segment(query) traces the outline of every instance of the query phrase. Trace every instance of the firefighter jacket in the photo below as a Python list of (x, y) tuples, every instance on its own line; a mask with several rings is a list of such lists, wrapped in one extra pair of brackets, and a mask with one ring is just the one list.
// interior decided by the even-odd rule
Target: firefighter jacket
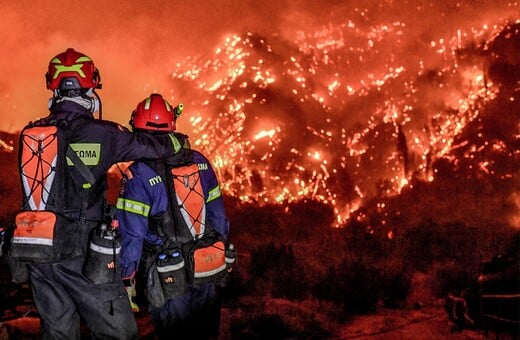
[[(127, 278), (132, 277), (137, 270), (143, 250), (143, 245), (155, 246), (163, 244), (163, 240), (158, 233), (150, 224), (154, 217), (162, 216), (168, 211), (170, 199), (165, 185), (172, 185), (165, 182), (152, 167), (144, 162), (135, 162), (128, 169), (128, 180), (124, 194), (118, 200), (118, 209), (117, 216), (122, 237), (120, 258), (119, 258), (122, 277)], [(208, 160), (199, 152), (192, 150), (182, 150), (191, 153), (193, 163), (198, 165), (201, 184), (206, 204), (205, 217), (206, 223), (226, 239), (229, 232), (229, 224), (225, 212), (224, 205), (216, 175)]]
[[(66, 132), (67, 142), (93, 174), (95, 181), (87, 191), (84, 186), (85, 180), (78, 169), (74, 164), (63, 161), (56, 171), (56, 179), (51, 192), (47, 209), (54, 212), (59, 216), (55, 231), (54, 246), (58, 255), (62, 258), (83, 256), (86, 252), (90, 230), (86, 230), (85, 224), (92, 225), (97, 221), (101, 221), (104, 216), (105, 202), (105, 196), (107, 188), (107, 172), (112, 165), (119, 162), (144, 159), (155, 159), (175, 156), (187, 141), (187, 137), (181, 134), (156, 136), (145, 133), (133, 133), (120, 125), (109, 121), (96, 120), (90, 112), (76, 103), (69, 101), (64, 101), (53, 106), (50, 115), (42, 120), (52, 122)], [(61, 155), (64, 160), (66, 155)]]

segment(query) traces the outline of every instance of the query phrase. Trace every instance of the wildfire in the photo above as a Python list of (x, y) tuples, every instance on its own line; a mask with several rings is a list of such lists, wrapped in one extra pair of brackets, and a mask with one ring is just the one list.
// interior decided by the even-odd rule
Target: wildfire
[(351, 19), (338, 26), (330, 25), (317, 32), (298, 32), (290, 49), (274, 37), (270, 39), (250, 33), (243, 36), (231, 35), (209, 56), (188, 59), (178, 64), (171, 77), (180, 82), (190, 102), (185, 106), (190, 116), (192, 144), (210, 157), (221, 179), (223, 190), (245, 201), (284, 203), (310, 197), (334, 205), (338, 226), (345, 222), (365, 199), (379, 195), (392, 196), (411, 184), (412, 177), (432, 182), (436, 175), (431, 166), (434, 161), (443, 158), (453, 161), (460, 158), (475, 160), (474, 170), (484, 174), (494, 174), (493, 160), (485, 159), (484, 151), (489, 149), (504, 153), (511, 153), (503, 142), (497, 140), (468, 146), (469, 141), (460, 138), (469, 124), (478, 123), (484, 106), (497, 97), (500, 88), (485, 77), (483, 66), (476, 53), (466, 58), (461, 56), (471, 44), (480, 43), (485, 47), (503, 29), (504, 24), (457, 29), (453, 36), (441, 38), (423, 46), (422, 54), (403, 56), (403, 38), (409, 33), (404, 22), (393, 22), (370, 27), (361, 27)]

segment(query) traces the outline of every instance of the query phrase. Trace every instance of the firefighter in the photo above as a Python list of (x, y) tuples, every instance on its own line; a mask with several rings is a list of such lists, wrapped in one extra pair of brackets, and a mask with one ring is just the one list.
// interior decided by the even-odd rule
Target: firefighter
[[(170, 170), (176, 166), (170, 159), (163, 162), (134, 162), (127, 170), (125, 177), (128, 178), (124, 190), (117, 202), (117, 218), (122, 237), (120, 259), (122, 274), (129, 293), (129, 301), (135, 296), (136, 272), (147, 281), (147, 297), (154, 327), (159, 338), (194, 338), (199, 339), (214, 338), (218, 336), (220, 321), (220, 307), (219, 290), (215, 282), (210, 281), (199, 285), (187, 284), (186, 290), (157, 304), (151, 301), (150, 297), (158, 294), (162, 296), (161, 285), (150, 285), (150, 279), (154, 277), (149, 268), (154, 268), (153, 262), (162, 256), (167, 243), (175, 242), (186, 243), (199, 238), (210, 230), (224, 240), (228, 238), (229, 226), (216, 175), (208, 159), (199, 152), (191, 149), (184, 149), (185, 164), (194, 164), (200, 180), (202, 193), (192, 192), (182, 198), (175, 185), (175, 179), (170, 175)], [(178, 112), (160, 94), (153, 94), (137, 105), (130, 122), (134, 132), (145, 131), (153, 135), (170, 133), (176, 130), (176, 120)], [(192, 212), (183, 209), (191, 198), (200, 198), (202, 209)], [(184, 270), (178, 276), (170, 276), (164, 281), (183, 286)], [(180, 184), (181, 190), (190, 186), (199, 180), (191, 181), (187, 175), (180, 179), (185, 185)], [(194, 231), (193, 226), (198, 222), (205, 231)], [(170, 251), (168, 255), (182, 256), (180, 252)], [(134, 311), (139, 307), (133, 303)], [(181, 265), (185, 263), (179, 257)], [(186, 227), (192, 232), (187, 232)]]
[[(101, 108), (100, 98), (94, 91), (101, 88), (100, 75), (91, 58), (70, 47), (50, 60), (46, 77), (47, 88), (53, 92), (49, 104), (50, 114), (32, 125), (55, 125), (72, 148), (81, 161), (66, 159), (63, 153), (65, 149), (60, 147), (58, 151), (58, 163), (49, 168), (54, 180), (50, 190), (44, 187), (45, 209), (56, 214), (52, 244), (53, 252), (53, 261), (34, 261), (27, 265), (35, 303), (41, 319), (41, 331), (44, 339), (81, 339), (80, 322), (82, 317), (94, 338), (133, 339), (138, 337), (137, 326), (120, 275), (104, 283), (95, 283), (84, 274), (91, 234), (106, 217), (105, 212), (109, 210), (105, 198), (107, 187), (107, 172), (112, 165), (119, 162), (141, 159), (175, 158), (187, 141), (187, 136), (176, 134), (154, 136), (150, 134), (134, 133), (116, 123), (95, 118), (93, 114)], [(23, 168), (26, 164), (21, 164), (21, 173), (24, 197), (23, 210), (31, 210), (30, 201), (34, 201)], [(90, 173), (92, 181), (86, 183), (84, 171)], [(42, 183), (33, 181), (35, 187)]]

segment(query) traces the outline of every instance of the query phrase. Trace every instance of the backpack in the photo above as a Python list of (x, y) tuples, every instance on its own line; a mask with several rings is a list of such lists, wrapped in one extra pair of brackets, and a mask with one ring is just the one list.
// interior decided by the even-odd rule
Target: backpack
[[(60, 218), (59, 213), (63, 203), (63, 195), (59, 194), (64, 190), (63, 174), (68, 160), (78, 165), (78, 157), (68, 144), (68, 129), (63, 128), (68, 122), (45, 118), (29, 124), (20, 133), (19, 170), (22, 187), (22, 209), (15, 217), (15, 225), (8, 253), (8, 264), (10, 268), (13, 281), (19, 284), (28, 280), (26, 264), (31, 262), (48, 263), (56, 260), (56, 253), (53, 246), (56, 226)], [(87, 175), (80, 169), (81, 174), (88, 177), (87, 182), (84, 187), (88, 188), (94, 181), (93, 174)]]
[[(214, 230), (206, 219), (206, 205), (198, 165), (191, 161), (183, 165), (174, 167), (158, 162), (151, 162), (147, 163), (164, 179), (169, 197), (169, 210), (167, 214), (151, 220), (151, 227), (157, 231), (164, 241), (164, 245), (156, 254), (155, 258), (147, 273), (147, 295), (149, 302), (158, 307), (162, 305), (168, 299), (184, 294), (187, 288), (186, 282), (195, 287), (208, 282), (214, 283), (219, 287), (225, 287), (229, 279), (229, 273), (235, 260), (234, 248), (219, 233)], [(182, 258), (178, 258), (178, 253), (182, 254)], [(159, 284), (163, 289), (158, 289)]]
[(189, 239), (196, 239), (201, 237), (206, 232), (206, 205), (199, 172), (198, 165), (194, 163), (186, 165), (169, 169), (170, 172), (167, 174), (168, 184), (173, 182), (173, 186), (168, 186), (170, 195), (170, 206), (173, 212), (174, 220), (177, 231), (184, 238), (187, 234), (178, 230), (189, 231)]

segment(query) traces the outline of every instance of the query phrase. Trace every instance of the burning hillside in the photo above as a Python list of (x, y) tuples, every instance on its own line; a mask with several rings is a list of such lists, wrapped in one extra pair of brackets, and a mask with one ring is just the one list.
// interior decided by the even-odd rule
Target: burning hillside
[[(216, 45), (208, 39), (198, 40), (178, 35), (182, 28), (170, 22), (159, 29), (161, 39), (180, 40), (186, 45), (200, 45), (187, 50), (174, 43), (148, 43), (150, 32), (133, 23), (130, 28), (118, 20), (111, 20), (106, 32), (115, 32), (118, 41), (85, 40), (90, 49), (83, 51), (95, 58), (108, 86), (101, 92), (108, 118), (126, 122), (133, 100), (121, 83), (135, 84), (148, 94), (151, 89), (158, 89), (174, 103), (183, 102), (186, 108), (180, 124), (191, 137), (192, 144), (213, 159), (225, 192), (244, 201), (265, 204), (289, 202), (310, 198), (331, 205), (335, 210), (337, 225), (342, 225), (360, 207), (373, 198), (395, 196), (419, 182), (432, 184), (447, 168), (455, 170), (461, 177), (488, 178), (512, 182), (517, 178), (518, 158), (518, 21), (515, 2), (397, 3), (392, 1), (339, 3), (334, 1), (317, 4), (301, 2), (273, 3), (264, 5), (278, 10), (255, 9), (254, 14), (268, 13), (273, 22), (255, 17), (255, 25), (238, 25), (250, 18), (227, 18), (231, 24), (203, 34), (214, 38), (222, 32), (245, 32), (242, 27), (254, 28), (250, 33), (229, 34)], [(38, 100), (14, 100), (33, 105), (29, 109), (18, 103), (4, 123), (14, 131), (36, 117)], [(21, 86), (5, 85), (0, 87), (5, 98), (26, 95)], [(136, 36), (131, 49), (119, 44), (118, 29)], [(171, 71), (171, 77), (156, 84), (147, 78), (162, 77)], [(32, 59), (43, 52), (38, 47), (38, 54), (22, 53), (31, 57), (27, 65), (39, 64)], [(114, 83), (109, 78), (119, 74), (125, 80)], [(13, 124), (22, 115), (31, 115), (30, 119)], [(149, 29), (147, 12), (143, 10), (142, 19)], [(144, 71), (152, 59), (154, 72)], [(0, 149), (8, 151), (8, 139)], [(165, 12), (159, 6), (148, 10)], [(38, 85), (38, 94), (48, 96)], [(209, 6), (198, 6), (206, 14)], [(18, 22), (15, 15), (7, 24)], [(128, 74), (127, 69), (143, 72)], [(104, 51), (106, 46), (114, 46), (113, 50)], [(146, 32), (143, 39), (136, 31)], [(53, 24), (54, 20), (44, 20), (45, 24)], [(9, 46), (18, 46), (18, 38)], [(13, 80), (32, 78), (16, 76)], [(203, 52), (207, 45), (215, 48)], [(117, 111), (109, 107), (118, 103)], [(182, 52), (189, 56), (180, 60)]]
[(183, 99), (187, 107), (184, 119), (189, 119), (193, 129), (190, 133), (193, 146), (207, 153), (214, 162), (226, 191), (242, 200), (263, 203), (289, 202), (303, 198), (311, 198), (333, 205), (339, 226), (365, 201), (377, 196), (391, 197), (418, 182), (434, 182), (443, 165), (456, 170), (460, 176), (511, 181), (519, 176), (518, 88), (520, 24), (510, 22), (456, 30), (452, 36), (426, 42), (418, 40), (410, 47), (410, 40), (402, 37), (412, 34), (404, 22), (392, 22), (369, 25), (346, 20), (343, 24), (326, 26), (315, 32), (300, 32), (292, 42), (275, 35), (267, 37), (253, 33), (229, 36), (211, 55), (185, 58), (172, 73), (174, 100)]

